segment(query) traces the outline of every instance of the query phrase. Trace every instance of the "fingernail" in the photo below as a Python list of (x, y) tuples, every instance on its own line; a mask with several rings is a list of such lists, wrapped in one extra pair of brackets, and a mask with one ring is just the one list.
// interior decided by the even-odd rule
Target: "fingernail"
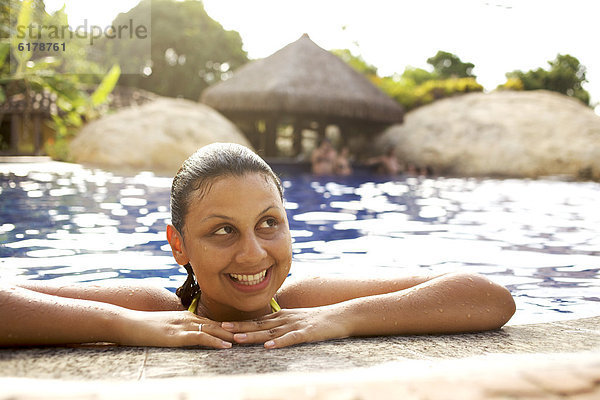
[(267, 348), (270, 348), (275, 346), (275, 342), (273, 341), (268, 341), (263, 345)]
[(232, 343), (224, 341), (222, 341), (222, 344), (224, 348), (230, 348), (232, 347)]
[(234, 324), (230, 322), (222, 322), (222, 325), (221, 325), (223, 329), (232, 329), (234, 328)]
[(237, 342), (238, 340), (242, 341), (246, 339), (247, 338), (247, 334), (236, 334), (235, 333), (234, 338)]

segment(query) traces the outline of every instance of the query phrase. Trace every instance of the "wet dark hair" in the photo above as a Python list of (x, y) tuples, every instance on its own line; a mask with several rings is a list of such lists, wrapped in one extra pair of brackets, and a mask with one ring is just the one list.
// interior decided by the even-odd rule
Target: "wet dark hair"
[[(275, 184), (282, 200), (283, 200), (283, 188), (280, 180), (267, 163), (250, 149), (241, 145), (230, 143), (215, 143), (200, 148), (185, 161), (173, 179), (170, 201), (172, 224), (183, 238), (185, 218), (193, 195), (201, 196), (209, 190), (212, 182), (221, 177), (239, 177), (254, 173), (260, 173)], [(184, 267), (188, 275), (184, 284), (175, 291), (184, 307), (188, 308), (192, 301), (200, 291), (191, 266), (188, 262)]]

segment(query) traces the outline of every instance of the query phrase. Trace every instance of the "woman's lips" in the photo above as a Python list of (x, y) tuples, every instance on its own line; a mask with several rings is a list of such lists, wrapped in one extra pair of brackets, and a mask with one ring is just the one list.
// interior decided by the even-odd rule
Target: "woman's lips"
[(268, 286), (271, 276), (272, 266), (267, 269), (255, 274), (241, 274), (233, 273), (227, 274), (232, 285), (238, 290), (248, 292), (261, 290)]
[(267, 268), (259, 273), (251, 275), (241, 274), (229, 274), (230, 278), (236, 282), (242, 284), (250, 286), (258, 284), (264, 280), (266, 276)]

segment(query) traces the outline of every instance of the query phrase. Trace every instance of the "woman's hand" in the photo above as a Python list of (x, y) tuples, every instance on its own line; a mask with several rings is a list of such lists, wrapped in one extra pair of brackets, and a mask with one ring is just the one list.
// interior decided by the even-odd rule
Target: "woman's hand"
[(221, 322), (221, 327), (225, 330), (232, 333), (234, 342), (242, 344), (253, 343), (264, 343), (264, 348), (279, 348), (306, 342), (312, 342), (336, 338), (348, 337), (349, 335), (339, 313), (334, 310), (335, 306), (326, 306), (310, 308), (286, 309), (250, 321), (234, 322)]
[[(220, 323), (196, 315), (188, 311), (171, 311), (149, 312), (127, 310), (117, 330), (118, 332), (117, 343), (122, 345), (168, 347), (201, 346), (210, 347), (219, 349), (230, 348), (232, 345), (234, 334), (221, 328)], [(199, 328), (202, 323), (201, 332)]]

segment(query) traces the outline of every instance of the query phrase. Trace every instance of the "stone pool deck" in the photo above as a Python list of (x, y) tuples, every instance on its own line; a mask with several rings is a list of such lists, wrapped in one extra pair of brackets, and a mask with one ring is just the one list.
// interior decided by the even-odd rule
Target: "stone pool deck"
[(105, 345), (11, 349), (0, 349), (0, 400), (17, 399), (193, 399), (197, 398), (240, 399), (410, 399), (600, 399), (600, 317), (541, 324), (509, 326), (494, 332), (461, 335), (358, 338), (322, 342), (269, 351), (259, 346), (239, 346), (227, 350), (143, 348), (137, 347), (130, 348)]

